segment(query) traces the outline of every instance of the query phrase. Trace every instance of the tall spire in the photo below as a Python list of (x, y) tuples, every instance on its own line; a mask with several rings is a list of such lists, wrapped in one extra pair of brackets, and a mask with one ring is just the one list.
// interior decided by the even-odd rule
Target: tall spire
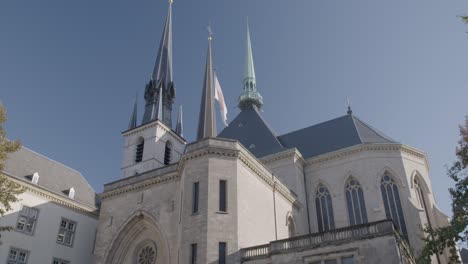
[(175, 90), (172, 73), (172, 1), (170, 0), (169, 3), (168, 14), (166, 18), (164, 29), (162, 35), (155, 65), (150, 80), (146, 86), (144, 95), (146, 102), (145, 111), (142, 122), (144, 124), (158, 119), (170, 127), (172, 126), (172, 106), (175, 96)]
[(129, 124), (128, 128), (129, 130), (135, 128), (137, 125), (137, 97), (136, 95), (134, 102), (134, 106), (131, 118)]
[(213, 85), (213, 72), (211, 50), (212, 33), (210, 27), (208, 27), (209, 32), (207, 57), (206, 64), (204, 81), (204, 85), (201, 102), (199, 117), (199, 123), (198, 127), (197, 140), (209, 137), (216, 137), (216, 123), (214, 110)]
[(177, 123), (176, 127), (175, 132), (182, 137), (183, 137), (183, 118), (182, 105), (179, 106), (179, 111), (178, 116)]
[(257, 92), (256, 85), (256, 81), (252, 50), (251, 45), (249, 26), (247, 21), (246, 53), (245, 64), (243, 83), (243, 91), (239, 97), (238, 101), (238, 107), (242, 110), (249, 106), (255, 105), (259, 108), (261, 108), (263, 104), (263, 99), (261, 95)]

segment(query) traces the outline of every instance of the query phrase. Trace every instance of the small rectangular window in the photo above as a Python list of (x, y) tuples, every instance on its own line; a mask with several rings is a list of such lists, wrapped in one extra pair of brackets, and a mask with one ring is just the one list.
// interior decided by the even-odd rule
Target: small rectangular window
[(350, 257), (342, 257), (341, 260), (341, 264), (354, 264), (354, 261), (353, 256), (348, 256)]
[(227, 181), (225, 180), (220, 180), (219, 183), (219, 211), (222, 212), (226, 212), (227, 210), (227, 204), (226, 193)]
[(69, 261), (57, 258), (53, 258), (52, 264), (70, 264), (70, 263)]
[(29, 252), (29, 251), (23, 249), (17, 248), (10, 248), (10, 251), (9, 251), (7, 264), (25, 264), (28, 262)]
[(57, 238), (57, 243), (69, 246), (72, 246), (76, 229), (76, 222), (63, 218), (62, 218), (59, 231)]
[(190, 261), (191, 264), (196, 264), (197, 262), (197, 244), (191, 244)]
[(19, 216), (18, 221), (16, 225), (16, 230), (27, 234), (33, 234), (35, 227), (38, 215), (38, 209), (28, 207), (24, 205), (19, 214)]
[(226, 242), (219, 242), (219, 259), (218, 263), (221, 264), (226, 264), (226, 252), (227, 246)]
[(325, 260), (324, 264), (325, 263), (326, 264), (337, 264), (337, 260), (336, 259), (333, 259), (329, 260)]
[(199, 208), (199, 182), (195, 182), (193, 185), (193, 202), (192, 213), (197, 213)]

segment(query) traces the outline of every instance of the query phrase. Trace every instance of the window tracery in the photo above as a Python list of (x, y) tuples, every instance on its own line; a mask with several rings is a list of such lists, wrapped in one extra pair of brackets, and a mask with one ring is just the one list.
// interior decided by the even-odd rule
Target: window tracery
[(350, 178), (346, 184), (346, 198), (350, 223), (350, 225), (356, 225), (366, 223), (368, 222), (366, 209), (364, 197), (362, 188), (359, 182), (355, 178)]

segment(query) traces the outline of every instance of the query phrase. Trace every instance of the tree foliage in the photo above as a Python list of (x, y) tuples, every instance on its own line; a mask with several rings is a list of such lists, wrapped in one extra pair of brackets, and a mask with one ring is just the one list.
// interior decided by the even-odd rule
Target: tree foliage
[(461, 263), (459, 259), (456, 244), (458, 242), (464, 243), (468, 242), (468, 159), (468, 115), (465, 119), (465, 124), (459, 128), (461, 138), (456, 149), (456, 155), (457, 159), (447, 171), (448, 176), (455, 182), (455, 186), (449, 189), (450, 196), (452, 201), (452, 208), (453, 216), (450, 222), (450, 226), (437, 228), (426, 227), (425, 231), (429, 234), (425, 240), (425, 246), (419, 259), (418, 263), (430, 263), (430, 257), (435, 254), (441, 254), (447, 247), (451, 252), (450, 263)]
[[(4, 214), (12, 209), (11, 204), (18, 201), (18, 195), (24, 192), (24, 188), (18, 184), (10, 180), (2, 173), (4, 166), (4, 162), (8, 154), (14, 152), (20, 148), (20, 143), (17, 141), (11, 141), (6, 138), (6, 132), (3, 126), (4, 123), (7, 119), (5, 110), (0, 103), (0, 217), (4, 216)], [(12, 228), (8, 226), (0, 226), (0, 232), (7, 231)]]

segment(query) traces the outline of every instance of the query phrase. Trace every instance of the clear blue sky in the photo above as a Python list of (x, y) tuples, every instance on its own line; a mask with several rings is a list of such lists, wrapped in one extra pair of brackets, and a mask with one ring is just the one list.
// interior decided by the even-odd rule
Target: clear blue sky
[[(257, 87), (264, 97), (264, 115), (276, 132), (281, 134), (344, 115), (346, 111), (346, 96), (350, 97), (355, 114), (394, 139), (423, 150), (428, 154), (434, 191), (440, 207), (445, 212), (451, 211), (447, 189), (452, 184), (446, 176), (444, 166), (454, 160), (454, 150), (458, 136), (457, 126), (468, 112), (468, 76), (467, 72), (468, 28), (456, 16), (468, 13), (468, 2), (462, 0), (438, 1), (310, 0), (196, 0), (175, 0), (173, 8), (174, 74), (177, 91), (176, 104), (184, 103), (185, 135), (190, 142), (194, 138), (202, 85), (207, 40), (206, 25), (211, 19), (214, 33), (213, 58), (230, 112), (228, 116), (230, 121), (238, 111), (234, 108), (242, 85), (246, 17), (249, 17), (257, 79)], [(140, 119), (144, 86), (152, 70), (167, 9), (167, 0), (124, 1), (120, 0), (89, 0), (71, 1), (47, 0), (43, 1), (1, 1), (0, 6), (0, 98), (8, 110), (9, 120), (6, 127), (10, 138), (20, 138), (24, 145), (80, 171), (97, 191), (101, 193), (103, 184), (119, 178), (123, 145), (121, 134), (127, 127), (135, 93), (140, 92)]]

